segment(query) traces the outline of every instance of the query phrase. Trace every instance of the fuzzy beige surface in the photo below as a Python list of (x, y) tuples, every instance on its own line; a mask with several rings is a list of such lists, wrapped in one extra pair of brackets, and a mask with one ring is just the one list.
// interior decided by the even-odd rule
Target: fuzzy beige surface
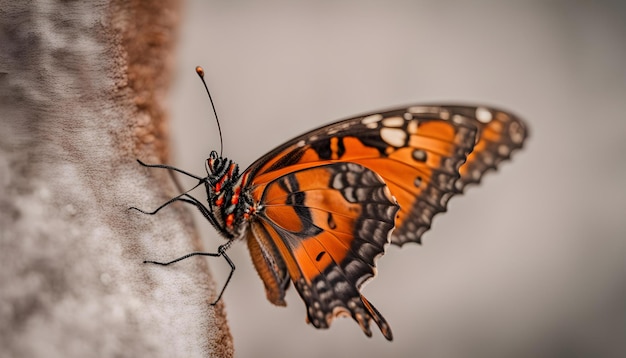
[(0, 357), (111, 357), (232, 356), (232, 344), (222, 305), (210, 306), (216, 291), (206, 262), (194, 259), (166, 269), (141, 263), (146, 259), (164, 260), (201, 248), (187, 209), (175, 204), (154, 217), (127, 210), (130, 205), (153, 209), (177, 193), (167, 172), (141, 168), (134, 159), (160, 163), (168, 158), (166, 114), (162, 102), (169, 84), (180, 5), (175, 1), (149, 3), (140, 1), (40, 2), (1, 2), (2, 33), (0, 43), (0, 263)]

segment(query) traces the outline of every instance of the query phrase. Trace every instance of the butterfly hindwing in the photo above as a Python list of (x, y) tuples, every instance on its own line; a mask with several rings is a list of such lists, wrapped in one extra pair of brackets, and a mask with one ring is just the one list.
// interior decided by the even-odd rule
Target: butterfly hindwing
[(247, 241), (249, 250), (253, 263), (265, 286), (267, 299), (272, 303), (279, 306), (287, 306), (284, 299), (285, 293), (291, 281), (286, 265), (279, 250), (273, 239), (263, 225), (253, 220), (250, 225), (247, 235)]
[[(369, 322), (373, 319), (387, 338), (391, 340), (391, 332), (387, 323), (374, 307), (358, 292), (363, 283), (375, 275), (375, 258), (382, 254), (389, 239), (398, 207), (381, 177), (369, 169), (354, 163), (330, 163), (296, 170), (263, 183), (256, 182), (251, 191), (253, 199), (259, 204), (249, 239), (255, 246), (264, 248), (265, 262), (280, 262), (267, 271), (263, 264), (254, 263), (265, 282), (268, 296), (272, 302), (283, 302), (284, 290), (280, 285), (283, 269), (287, 272), (307, 306), (308, 321), (318, 328), (327, 328), (333, 318), (340, 315), (350, 315), (357, 321), (366, 334), (370, 335)], [(253, 260), (260, 261), (258, 257), (253, 252)]]

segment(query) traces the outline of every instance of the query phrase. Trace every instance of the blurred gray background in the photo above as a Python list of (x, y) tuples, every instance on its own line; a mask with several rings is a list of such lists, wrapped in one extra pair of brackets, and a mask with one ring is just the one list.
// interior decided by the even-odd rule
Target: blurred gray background
[[(422, 246), (390, 247), (378, 262), (379, 274), (363, 291), (392, 325), (395, 340), (389, 344), (374, 326), (374, 337), (367, 339), (352, 319), (337, 319), (329, 330), (317, 330), (305, 323), (305, 308), (292, 286), (284, 309), (269, 304), (243, 241), (229, 251), (238, 268), (224, 296), (238, 357), (391, 357), (626, 357), (626, 66), (626, 11), (619, 2), (529, 1), (512, 2), (416, 1), (267, 2), (243, 1), (187, 1), (183, 16), (174, 83), (170, 97), (175, 165), (198, 174), (204, 173), (204, 160), (220, 143), (209, 103), (193, 68), (202, 64), (221, 119), (225, 154), (244, 168), (261, 155), (294, 136), (337, 119), (398, 105), (436, 101), (491, 104), (509, 109), (527, 119), (532, 133), (525, 149), (465, 195), (451, 200), (448, 213), (437, 217)], [(214, 251), (222, 241), (208, 223), (198, 218), (207, 250)], [(229, 268), (220, 260), (209, 261), (217, 279), (224, 281)]]

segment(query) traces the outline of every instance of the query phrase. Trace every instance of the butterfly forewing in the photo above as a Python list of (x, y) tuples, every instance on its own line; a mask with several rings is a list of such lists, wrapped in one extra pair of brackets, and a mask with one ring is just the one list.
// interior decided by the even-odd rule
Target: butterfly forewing
[[(474, 153), (474, 161), (464, 169), (463, 165), (475, 146), (492, 148), (500, 143), (484, 145), (489, 138), (484, 140), (479, 137), (483, 128), (485, 135), (495, 131), (487, 131), (490, 121), (485, 120), (487, 108), (455, 106), (421, 105), (365, 115), (338, 122), (310, 132), (294, 139), (279, 147), (253, 164), (249, 170), (255, 174), (255, 182), (264, 181), (300, 168), (334, 162), (351, 162), (358, 163), (381, 175), (400, 205), (392, 242), (400, 245), (406, 242), (420, 242), (422, 234), (430, 228), (433, 216), (445, 210), (448, 200), (463, 188), (465, 181), (459, 180), (461, 170), (466, 174), (466, 181), (470, 179), (469, 172), (475, 175), (484, 167), (479, 167), (485, 154)], [(483, 122), (476, 120), (477, 108), (480, 115)], [(510, 116), (512, 122), (518, 122), (514, 117)]]

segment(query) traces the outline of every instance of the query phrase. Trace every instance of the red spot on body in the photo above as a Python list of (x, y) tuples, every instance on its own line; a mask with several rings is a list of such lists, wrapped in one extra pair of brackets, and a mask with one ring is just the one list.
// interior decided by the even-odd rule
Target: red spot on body
[(255, 211), (256, 211), (254, 207), (250, 207), (247, 212), (244, 213), (244, 217), (245, 219), (249, 219), (251, 215), (254, 215)]
[(240, 187), (236, 187), (234, 191), (234, 193), (232, 197), (231, 202), (234, 206), (235, 205), (237, 204), (239, 200), (239, 196), (241, 189)]
[(224, 201), (223, 197), (219, 197), (216, 201), (215, 204), (218, 206), (222, 206)]
[(233, 215), (232, 213), (228, 215), (226, 219), (226, 225), (230, 227), (230, 225), (231, 227), (234, 221), (234, 213)]

